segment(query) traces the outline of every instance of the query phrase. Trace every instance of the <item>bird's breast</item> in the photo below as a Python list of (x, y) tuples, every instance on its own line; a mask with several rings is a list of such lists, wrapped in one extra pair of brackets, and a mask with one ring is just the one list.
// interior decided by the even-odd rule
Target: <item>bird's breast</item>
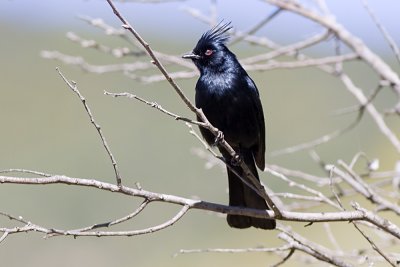
[[(231, 144), (237, 144), (249, 146), (257, 140), (258, 128), (255, 115), (253, 102), (251, 100), (252, 96), (246, 86), (225, 76), (220, 77), (209, 77), (205, 79), (200, 78), (196, 87), (196, 94), (195, 98), (197, 107), (202, 109), (210, 123), (223, 132), (227, 141)], [(207, 139), (213, 139), (210, 137), (208, 138), (203, 134)]]

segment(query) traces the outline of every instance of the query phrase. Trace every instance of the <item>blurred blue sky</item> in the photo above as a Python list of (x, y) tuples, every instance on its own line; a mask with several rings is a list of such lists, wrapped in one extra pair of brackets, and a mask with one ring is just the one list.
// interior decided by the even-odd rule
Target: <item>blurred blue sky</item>
[[(85, 15), (104, 18), (108, 22), (116, 26), (120, 25), (105, 0), (8, 0), (0, 2), (0, 27), (6, 25), (13, 24), (28, 30), (53, 30), (62, 27), (75, 31), (81, 27), (85, 27), (83, 23), (76, 19), (76, 15)], [(199, 0), (181, 1), (159, 4), (125, 3), (117, 3), (125, 15), (139, 30), (145, 28), (163, 38), (171, 38), (170, 42), (178, 36), (197, 37), (206, 27), (181, 10), (181, 7), (188, 6), (198, 8), (205, 13), (209, 12), (209, 1)], [(353, 33), (365, 40), (375, 49), (380, 48), (387, 49), (387, 45), (364, 8), (361, 0), (327, 0), (327, 5), (339, 22), (343, 24)], [(242, 1), (220, 0), (218, 4), (219, 18), (232, 21), (234, 26), (244, 30), (250, 27), (273, 10), (272, 6), (267, 6), (261, 1)], [(289, 35), (295, 31), (295, 38), (302, 38), (321, 30), (318, 26), (291, 14), (281, 14), (278, 20), (266, 26), (263, 33), (275, 38), (282, 38), (288, 41), (294, 40)], [(399, 16), (400, 0), (369, 0), (369, 4), (383, 24), (399, 44), (400, 41), (400, 20)], [(315, 4), (313, 0), (302, 0), (303, 3), (310, 6)]]

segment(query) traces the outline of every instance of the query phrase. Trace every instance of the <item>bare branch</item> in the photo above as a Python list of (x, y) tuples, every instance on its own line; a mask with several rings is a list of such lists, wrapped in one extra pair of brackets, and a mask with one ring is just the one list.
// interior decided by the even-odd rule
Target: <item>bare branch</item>
[(390, 265), (394, 267), (398, 266), (398, 264), (391, 259), (377, 246), (373, 240), (366, 235), (360, 228), (360, 227), (353, 223), (354, 226), (361, 234), (371, 245), (371, 247), (385, 259)]
[(134, 63), (117, 64), (101, 65), (93, 65), (85, 61), (85, 59), (81, 57), (71, 56), (62, 53), (57, 51), (42, 51), (41, 54), (42, 58), (51, 59), (57, 60), (65, 64), (78, 66), (83, 70), (91, 73), (102, 74), (112, 72), (120, 72), (129, 73), (140, 70), (146, 70), (150, 68), (155, 67), (150, 63), (142, 62), (138, 61)]
[[(248, 216), (262, 218), (273, 218), (283, 220), (303, 222), (319, 222), (342, 221), (365, 220), (377, 226), (384, 231), (400, 239), (400, 228), (388, 220), (384, 219), (373, 213), (361, 207), (357, 204), (352, 204), (356, 211), (336, 212), (308, 212), (301, 213), (297, 212), (281, 211), (281, 216), (279, 217), (271, 210), (262, 210), (222, 205), (193, 199), (189, 199), (171, 195), (163, 194), (147, 191), (143, 189), (136, 189), (124, 186), (119, 186), (108, 183), (90, 179), (73, 178), (60, 175), (55, 175), (50, 177), (30, 178), (14, 177), (0, 176), (0, 183), (17, 184), (42, 185), (55, 184), (64, 184), (78, 186), (89, 187), (101, 190), (147, 199), (151, 201), (156, 201), (180, 205), (188, 208), (206, 210), (221, 213)], [(175, 216), (181, 217), (180, 213), (186, 213), (187, 210), (182, 210)], [(32, 225), (30, 226), (27, 231), (33, 231)], [(7, 231), (3, 228), (0, 228), (0, 232)], [(48, 231), (41, 230), (38, 232), (48, 233)]]
[(394, 53), (398, 62), (400, 63), (400, 50), (396, 43), (391, 36), (384, 26), (381, 24), (379, 20), (374, 13), (371, 8), (370, 8), (367, 0), (362, 0), (364, 7), (367, 11), (370, 16), (388, 43), (390, 47)]
[(4, 232), (2, 236), (0, 238), (0, 243), (1, 243), (6, 239), (9, 234), (9, 232)]
[(197, 9), (191, 7), (185, 6), (181, 8), (183, 9), (182, 10), (186, 12), (191, 16), (201, 21), (202, 22), (211, 26), (215, 25), (213, 19), (208, 16), (203, 14)]
[[(91, 25), (100, 29), (107, 35), (111, 35), (118, 36), (132, 45), (137, 48), (140, 52), (135, 52), (134, 55), (140, 55), (145, 54), (146, 51), (142, 44), (127, 34), (126, 30), (121, 29), (117, 29), (104, 22), (102, 19), (95, 18), (91, 18), (86, 16), (81, 16), (80, 19), (86, 22)], [(154, 55), (160, 59), (167, 63), (176, 64), (191, 70), (196, 70), (195, 66), (186, 60), (183, 59), (179, 56), (174, 55), (170, 55), (157, 51), (153, 51)], [(153, 66), (155, 64), (150, 64)]]
[(143, 229), (139, 230), (125, 231), (83, 231), (65, 230), (67, 231), (62, 230), (58, 230), (52, 229), (50, 233), (53, 234), (64, 235), (68, 235), (76, 237), (79, 236), (96, 236), (100, 237), (111, 236), (129, 236), (127, 237), (141, 235), (156, 232), (171, 226), (174, 224), (185, 215), (189, 208), (189, 206), (185, 205), (180, 210), (174, 217), (167, 221), (161, 224)]
[[(394, 212), (398, 215), (400, 215), (400, 206), (397, 205), (383, 198), (368, 185), (351, 169), (342, 161), (340, 159), (338, 162), (340, 166), (342, 166), (349, 175), (345, 175), (342, 173), (341, 177), (347, 182), (358, 192), (373, 203), (377, 204), (385, 208)], [(336, 169), (332, 171), (337, 174), (341, 173), (336, 170)]]
[[(321, 177), (296, 170), (292, 170), (276, 165), (268, 165), (267, 163), (268, 168), (273, 170), (284, 175), (293, 177), (300, 178), (308, 182), (311, 182), (315, 184), (320, 187), (328, 185), (331, 183), (331, 179), (327, 177)], [(332, 178), (334, 183), (340, 182), (340, 179), (336, 179)]]
[[(170, 73), (170, 77), (173, 79), (187, 79), (192, 78), (198, 76), (198, 71), (176, 71), (178, 72), (174, 72)], [(151, 83), (156, 82), (165, 81), (165, 77), (164, 75), (156, 74), (155, 75), (143, 76), (140, 77), (139, 80), (146, 83)]]
[(127, 47), (115, 48), (111, 48), (100, 43), (94, 40), (87, 40), (82, 38), (75, 33), (69, 31), (66, 35), (67, 38), (73, 42), (80, 44), (82, 48), (93, 48), (98, 50), (104, 53), (112, 55), (117, 58), (121, 58), (125, 56), (139, 56), (144, 55), (144, 51), (133, 51)]
[(319, 59), (315, 59), (307, 58), (309, 59), (300, 60), (292, 62), (272, 61), (271, 60), (266, 64), (260, 64), (244, 65), (244, 69), (251, 71), (256, 71), (276, 69), (281, 68), (285, 69), (300, 68), (317, 66), (329, 64), (334, 64), (341, 63), (347, 61), (358, 59), (358, 54), (349, 54), (345, 55), (328, 57), (324, 57)]
[[(317, 34), (305, 40), (303, 40), (297, 43), (291, 44), (286, 46), (278, 47), (272, 51), (267, 53), (254, 56), (246, 58), (240, 61), (244, 64), (253, 64), (262, 61), (270, 60), (274, 58), (278, 57), (282, 55), (288, 55), (292, 56), (293, 55), (300, 50), (311, 46), (319, 43), (327, 38), (332, 34), (327, 30), (319, 34)], [(254, 40), (260, 40), (255, 38), (247, 37), (245, 40), (253, 44), (258, 43)]]
[(255, 25), (247, 31), (236, 34), (235, 38), (231, 40), (230, 44), (232, 45), (239, 42), (249, 35), (253, 35), (255, 33), (273, 19), (283, 10), (280, 8), (278, 8), (275, 10), (269, 15)]
[(309, 187), (303, 184), (300, 184), (293, 181), (288, 178), (284, 175), (280, 173), (267, 167), (266, 166), (265, 171), (281, 179), (286, 182), (291, 186), (299, 188), (307, 192), (316, 196), (319, 200), (324, 202), (336, 208), (340, 209), (340, 207), (335, 203), (320, 192)]
[(270, 248), (256, 247), (258, 248), (250, 248), (236, 249), (238, 248), (230, 249), (225, 248), (205, 249), (182, 249), (174, 255), (177, 256), (180, 254), (204, 253), (238, 253), (259, 252), (273, 252), (290, 250), (292, 246), (286, 245), (284, 245), (280, 247)]
[(266, 2), (281, 8), (292, 12), (302, 16), (315, 22), (330, 30), (331, 31), (346, 44), (367, 63), (384, 79), (390, 82), (397, 93), (400, 94), (400, 80), (398, 75), (378, 56), (374, 53), (359, 39), (346, 30), (343, 26), (336, 22), (332, 16), (323, 16), (311, 10), (306, 8), (299, 2), (276, 0), (263, 0)]
[(107, 95), (114, 97), (126, 97), (130, 99), (135, 99), (147, 105), (152, 107), (169, 116), (175, 119), (175, 120), (179, 120), (187, 122), (193, 124), (201, 126), (204, 126), (204, 123), (197, 121), (192, 120), (173, 113), (165, 109), (160, 105), (155, 102), (151, 102), (144, 99), (136, 95), (129, 93), (126, 92), (122, 93), (113, 93), (105, 91), (104, 94)]
[(295, 250), (295, 248), (291, 248), (289, 252), (282, 260), (277, 263), (272, 265), (271, 267), (277, 267), (283, 264), (294, 254)]
[(340, 254), (344, 254), (343, 253), (342, 249), (338, 243), (336, 238), (332, 231), (331, 227), (329, 223), (323, 223), (323, 225), (330, 241), (334, 247), (336, 251)]
[(310, 241), (297, 234), (287, 230), (281, 229), (281, 232), (278, 237), (284, 240), (288, 243), (292, 245), (294, 248), (312, 256), (320, 260), (331, 264), (337, 266), (350, 267), (351, 265), (345, 262), (344, 262), (334, 255), (334, 253), (326, 248), (320, 245)]
[(104, 147), (106, 151), (109, 156), (114, 169), (115, 174), (118, 187), (119, 186), (121, 186), (121, 179), (118, 168), (117, 163), (106, 141), (101, 129), (100, 125), (97, 124), (93, 116), (89, 107), (86, 102), (86, 100), (79, 91), (75, 82), (71, 82), (67, 80), (67, 78), (63, 75), (59, 69), (60, 68), (56, 68), (57, 71), (64, 81), (68, 86), (79, 98), (84, 106), (85, 109), (90, 119), (90, 121), (96, 129), (100, 137)]
[(340, 79), (349, 91), (355, 96), (362, 106), (364, 106), (381, 131), (392, 144), (398, 153), (400, 153), (400, 142), (396, 135), (393, 132), (387, 125), (384, 120), (382, 116), (376, 109), (372, 104), (370, 104), (368, 99), (366, 98), (361, 89), (356, 86), (352, 81), (348, 75), (343, 73), (339, 75)]
[(346, 133), (355, 127), (361, 120), (364, 113), (364, 109), (360, 107), (358, 115), (354, 121), (346, 127), (342, 129), (337, 130), (329, 134), (323, 136), (317, 139), (313, 140), (312, 141), (300, 144), (294, 146), (271, 152), (271, 156), (276, 156), (284, 154), (292, 153), (304, 150), (313, 148), (320, 145), (328, 142)]
[(0, 170), (0, 173), (23, 173), (37, 175), (45, 177), (49, 177), (53, 175), (51, 174), (45, 173), (31, 170), (23, 169), (8, 169), (4, 170)]
[[(99, 223), (89, 226), (77, 229), (69, 230), (67, 231), (76, 233), (85, 232), (95, 229), (106, 227), (110, 227), (117, 224), (127, 221), (133, 218), (143, 211), (151, 201), (147, 200), (149, 199), (144, 199), (144, 200), (138, 208), (133, 212), (128, 215), (118, 219), (111, 221), (103, 223)], [(61, 235), (61, 234), (57, 232), (58, 233), (51, 233), (46, 236), (48, 237), (58, 236)], [(63, 236), (65, 234), (63, 233), (62, 233)]]
[(78, 16), (78, 18), (87, 23), (102, 30), (103, 30), (106, 35), (111, 35), (120, 36), (124, 38), (126, 37), (126, 31), (122, 29), (118, 29), (111, 26), (105, 23), (103, 19), (99, 18), (92, 18), (88, 16)]

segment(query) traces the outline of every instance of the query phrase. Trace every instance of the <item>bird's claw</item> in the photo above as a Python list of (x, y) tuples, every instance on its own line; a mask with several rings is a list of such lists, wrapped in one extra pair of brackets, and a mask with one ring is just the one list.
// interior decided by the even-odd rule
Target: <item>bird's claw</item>
[(218, 131), (217, 137), (216, 135), (213, 145), (212, 143), (212, 146), (216, 146), (224, 139), (224, 135), (222, 131)]
[(234, 166), (238, 166), (242, 163), (243, 159), (242, 158), (239, 154), (235, 154), (232, 158), (231, 160), (231, 164)]

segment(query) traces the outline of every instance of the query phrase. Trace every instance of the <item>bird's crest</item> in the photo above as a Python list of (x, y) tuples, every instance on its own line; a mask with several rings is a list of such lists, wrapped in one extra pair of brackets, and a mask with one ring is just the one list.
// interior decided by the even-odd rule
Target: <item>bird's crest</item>
[(200, 47), (205, 45), (214, 44), (224, 44), (228, 41), (230, 36), (226, 33), (232, 29), (231, 22), (226, 23), (222, 24), (224, 22), (222, 21), (221, 21), (211, 29), (203, 34), (200, 39), (198, 43), (199, 48)]

